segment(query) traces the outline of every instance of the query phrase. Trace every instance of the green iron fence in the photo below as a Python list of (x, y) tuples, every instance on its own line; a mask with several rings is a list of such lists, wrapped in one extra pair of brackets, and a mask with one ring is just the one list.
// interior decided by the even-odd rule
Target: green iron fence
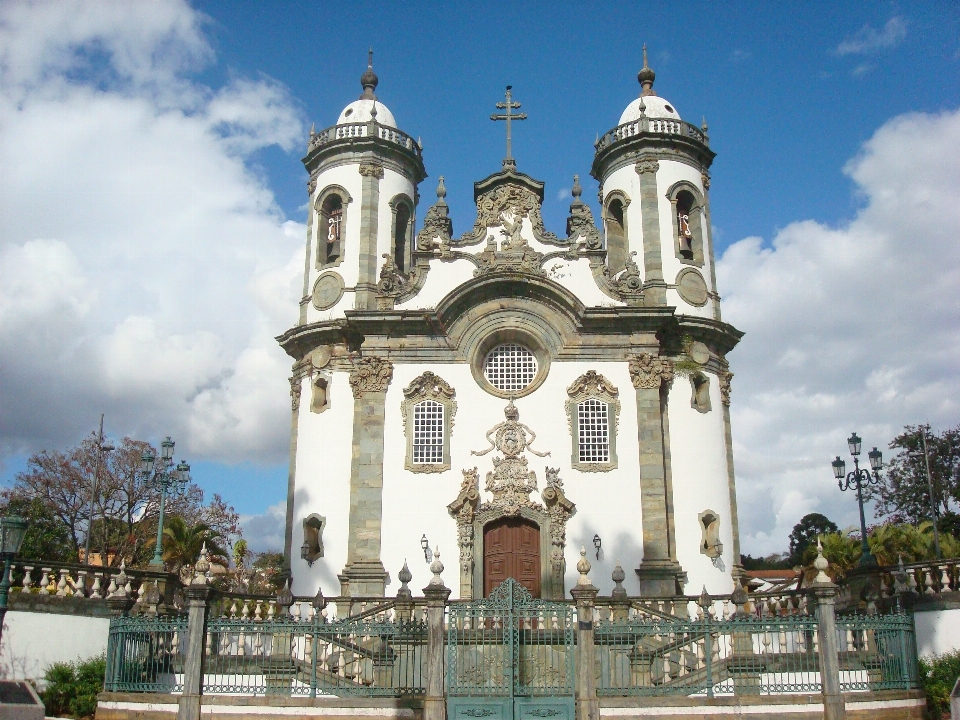
[(109, 633), (106, 670), (105, 691), (165, 693), (182, 692), (183, 683), (184, 650), (186, 645), (187, 617), (164, 618), (120, 617), (111, 619)]
[(885, 615), (859, 615), (841, 616), (837, 617), (841, 690), (845, 692), (918, 688), (918, 670), (914, 628), (910, 616), (901, 612)]
[(572, 695), (574, 682), (574, 609), (571, 604), (532, 599), (528, 590), (509, 578), (491, 593), (490, 597), (476, 601), (451, 603), (448, 610), (447, 655), (447, 690), (449, 695), (460, 696), (523, 697)]

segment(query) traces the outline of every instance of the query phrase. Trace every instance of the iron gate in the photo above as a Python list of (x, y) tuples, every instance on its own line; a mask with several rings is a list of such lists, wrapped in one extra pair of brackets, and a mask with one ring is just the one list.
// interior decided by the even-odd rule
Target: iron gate
[(539, 719), (574, 720), (574, 608), (570, 604), (533, 599), (528, 591), (513, 579), (509, 577), (484, 600), (450, 604), (448, 620), (447, 706), (449, 720), (485, 718), (492, 720), (535, 720)]

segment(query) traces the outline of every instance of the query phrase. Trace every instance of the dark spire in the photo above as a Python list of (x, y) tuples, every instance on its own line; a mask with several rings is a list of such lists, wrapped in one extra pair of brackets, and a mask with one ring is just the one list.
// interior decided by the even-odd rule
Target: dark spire
[(646, 96), (655, 96), (656, 94), (653, 88), (655, 77), (655, 73), (648, 65), (646, 44), (643, 44), (643, 67), (638, 74), (638, 80), (642, 87), (641, 97)]
[(363, 92), (359, 97), (363, 100), (376, 100), (374, 92), (378, 84), (378, 76), (374, 73), (372, 65), (373, 51), (370, 47), (368, 58), (368, 67), (361, 77), (360, 81), (363, 88)]

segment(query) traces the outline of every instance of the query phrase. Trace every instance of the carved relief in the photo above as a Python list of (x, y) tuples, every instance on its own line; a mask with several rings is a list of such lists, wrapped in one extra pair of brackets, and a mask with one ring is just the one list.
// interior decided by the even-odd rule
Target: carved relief
[(315, 190), (317, 186), (317, 177), (312, 177), (307, 184), (308, 197), (312, 197)]
[(588, 250), (599, 250), (602, 246), (600, 233), (596, 225), (589, 206), (581, 201), (582, 188), (579, 183), (579, 177), (575, 174), (572, 192), (573, 200), (570, 206), (570, 215), (567, 221), (566, 229), (569, 243), (573, 244), (583, 240)]
[(458, 496), (446, 509), (457, 524), (461, 575), (461, 598), (473, 598), (475, 582), (482, 584), (482, 576), (477, 570), (478, 547), (485, 525), (502, 517), (520, 515), (536, 523), (545, 539), (549, 539), (549, 549), (544, 550), (545, 589), (559, 597), (563, 595), (565, 528), (567, 520), (576, 513), (576, 506), (566, 498), (558, 469), (545, 468), (546, 486), (541, 495), (543, 505), (531, 499), (529, 494), (537, 489), (537, 474), (529, 469), (525, 451), (543, 457), (550, 453), (536, 451), (531, 446), (537, 437), (531, 428), (519, 422), (519, 413), (511, 401), (505, 409), (505, 421), (488, 430), (486, 437), (490, 447), (471, 453), (480, 457), (494, 450), (502, 454), (493, 458), (494, 471), (487, 473), (485, 489), (491, 496), (491, 501), (481, 503), (478, 468), (463, 470), (463, 480)]
[(657, 389), (663, 384), (672, 382), (674, 374), (673, 363), (668, 359), (655, 356), (649, 353), (641, 353), (629, 358), (629, 371), (633, 385), (638, 389)]
[(718, 372), (719, 386), (722, 404), (728, 406), (730, 405), (731, 392), (731, 382), (734, 374), (728, 370), (722, 370)]
[(374, 177), (380, 179), (384, 178), (384, 171), (383, 167), (377, 164), (369, 163), (363, 163), (359, 165), (359, 175), (366, 177)]
[(359, 357), (353, 359), (353, 367), (349, 377), (349, 382), (355, 399), (361, 399), (365, 393), (376, 392), (385, 392), (392, 378), (393, 366), (390, 361), (375, 357)]
[[(407, 441), (405, 469), (415, 472), (428, 473), (444, 472), (450, 468), (449, 445), (451, 433), (457, 409), (455, 398), (456, 392), (446, 381), (428, 370), (416, 378), (403, 390), (404, 399), (401, 403), (401, 412), (403, 417), (404, 431)], [(416, 405), (426, 400), (431, 400), (444, 406), (442, 435), (443, 441), (443, 461), (439, 463), (430, 463), (414, 462), (414, 417)]]
[(642, 175), (648, 173), (656, 173), (659, 169), (659, 162), (654, 158), (642, 158), (636, 164), (635, 169), (638, 175)]
[(710, 187), (710, 183), (711, 179), (709, 174), (706, 172), (702, 172), (701, 177), (702, 187), (707, 191)]

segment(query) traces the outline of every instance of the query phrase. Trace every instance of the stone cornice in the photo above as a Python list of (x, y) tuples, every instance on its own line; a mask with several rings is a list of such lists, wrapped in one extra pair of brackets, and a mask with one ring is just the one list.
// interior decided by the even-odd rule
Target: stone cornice
[(344, 164), (357, 163), (369, 164), (371, 156), (375, 156), (385, 168), (399, 171), (411, 177), (416, 185), (428, 176), (422, 160), (415, 152), (395, 143), (375, 137), (363, 136), (334, 140), (313, 149), (301, 160), (311, 176), (329, 167)]
[(716, 155), (708, 146), (682, 135), (656, 134), (647, 133), (629, 137), (608, 146), (597, 152), (594, 158), (590, 174), (600, 182), (615, 170), (635, 163), (638, 155), (645, 154), (660, 160), (672, 160), (690, 165), (703, 171), (709, 168)]

